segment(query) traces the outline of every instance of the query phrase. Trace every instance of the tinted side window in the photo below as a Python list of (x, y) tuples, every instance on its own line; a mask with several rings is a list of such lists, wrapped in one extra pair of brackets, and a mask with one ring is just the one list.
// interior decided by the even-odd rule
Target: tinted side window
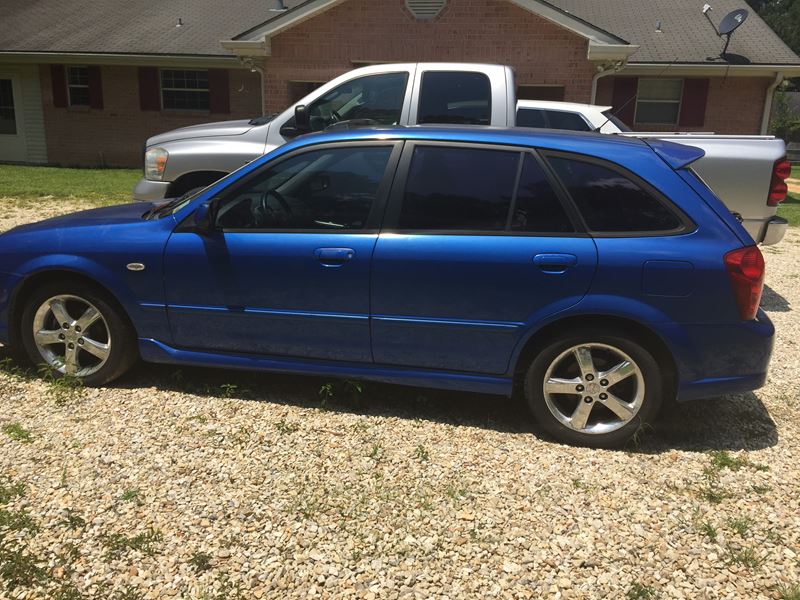
[(510, 227), (511, 231), (521, 231), (547, 233), (572, 232), (574, 229), (559, 199), (547, 179), (543, 170), (535, 158), (528, 154), (525, 158)]
[(351, 230), (363, 229), (374, 201), (391, 153), (392, 147), (362, 147), (317, 150), (292, 157), (256, 175), (224, 199), (218, 213), (217, 225), (229, 229), (274, 229)]
[(547, 123), (543, 111), (536, 109), (521, 109), (517, 111), (517, 116), (516, 125), (521, 127), (542, 128), (547, 128)]
[(308, 109), (312, 131), (320, 131), (337, 122), (358, 119), (369, 119), (381, 125), (391, 125), (399, 123), (404, 99), (408, 75), (407, 73), (392, 73), (363, 77), (347, 82), (335, 88), (311, 104)]
[(489, 125), (491, 117), (491, 88), (489, 79), (485, 74), (464, 72), (434, 72), (423, 73), (418, 115), (418, 123), (447, 123)]
[(590, 230), (597, 232), (667, 231), (679, 228), (681, 223), (677, 216), (658, 200), (636, 183), (617, 171), (594, 163), (551, 156), (550, 162), (566, 187), (577, 205)]
[(505, 228), (514, 186), (519, 157), (518, 152), (427, 146), (417, 146), (414, 151), (410, 167), (398, 225), (400, 229), (425, 230), (448, 230), (499, 231)]
[(553, 129), (580, 131), (590, 131), (590, 127), (582, 117), (575, 113), (560, 111), (546, 111), (549, 122), (549, 127)]

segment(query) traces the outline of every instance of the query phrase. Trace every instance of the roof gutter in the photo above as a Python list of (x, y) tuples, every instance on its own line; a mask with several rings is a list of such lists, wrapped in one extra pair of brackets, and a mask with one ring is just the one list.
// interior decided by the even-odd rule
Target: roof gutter
[(800, 76), (800, 64), (763, 64), (735, 65), (718, 63), (714, 64), (688, 63), (650, 63), (628, 62), (625, 68), (625, 75), (653, 75), (662, 74), (667, 66), (670, 72), (696, 76), (756, 76), (761, 75), (773, 78), (777, 70), (781, 72), (788, 78)]
[(774, 95), (776, 89), (784, 79), (784, 74), (780, 71), (775, 73), (775, 78), (772, 84), (767, 88), (765, 98), (760, 131), (761, 135), (765, 135), (768, 131)]
[(0, 62), (5, 63), (13, 62), (20, 64), (40, 64), (45, 63), (68, 64), (120, 65), (169, 67), (174, 66), (193, 66), (235, 68), (239, 66), (236, 56), (148, 54), (104, 53), (59, 52), (34, 52), (0, 51)]

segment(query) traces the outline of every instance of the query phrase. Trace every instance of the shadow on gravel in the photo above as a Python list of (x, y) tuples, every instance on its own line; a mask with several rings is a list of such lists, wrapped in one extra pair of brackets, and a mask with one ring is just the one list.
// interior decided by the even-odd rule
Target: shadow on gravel
[[(358, 393), (352, 387), (328, 378), (207, 369), (140, 364), (131, 374), (118, 382), (118, 387), (135, 388), (155, 386), (159, 389), (223, 396), (231, 384), (237, 387), (230, 396), (235, 398), (319, 409), (324, 399), (319, 390), (327, 383), (333, 384), (333, 393), (325, 403), (327, 409), (334, 412), (401, 418), (484, 428), (508, 433), (528, 433), (547, 439), (546, 435), (528, 415), (527, 409), (521, 400), (488, 395), (418, 388), (376, 383), (363, 383), (363, 391)], [(665, 406), (652, 430), (643, 435), (638, 443), (626, 450), (645, 453), (658, 453), (674, 449), (701, 451), (714, 450), (754, 450), (772, 446), (778, 443), (777, 428), (764, 405), (755, 393), (747, 393)]]
[(776, 312), (791, 312), (791, 305), (787, 299), (767, 285), (763, 285), (763, 289), (761, 302), (761, 306), (765, 311)]
[[(481, 394), (447, 391), (368, 382), (361, 384), (363, 391), (357, 392), (354, 386), (331, 378), (263, 373), (220, 369), (211, 369), (140, 363), (130, 372), (111, 386), (119, 389), (144, 390), (154, 387), (159, 390), (319, 409), (324, 403), (326, 410), (357, 415), (391, 417), (489, 429), (501, 432), (531, 434), (544, 439), (549, 439), (532, 420), (521, 400)], [(644, 432), (637, 444), (632, 444), (625, 450), (641, 453), (659, 453), (673, 449), (694, 451), (760, 449), (775, 445), (778, 441), (777, 429), (766, 408), (755, 393), (747, 393), (665, 406), (652, 430)], [(8, 349), (0, 347), (0, 361), (8, 356)], [(331, 384), (330, 393), (320, 393), (325, 384)]]

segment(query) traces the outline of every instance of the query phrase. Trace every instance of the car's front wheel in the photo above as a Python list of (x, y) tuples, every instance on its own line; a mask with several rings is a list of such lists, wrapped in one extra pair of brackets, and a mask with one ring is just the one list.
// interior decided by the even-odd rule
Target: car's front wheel
[(530, 409), (541, 426), (557, 440), (573, 444), (594, 447), (614, 447), (626, 442), (654, 418), (661, 403), (663, 378), (656, 361), (648, 350), (638, 342), (598, 329), (568, 335), (547, 345), (530, 364), (525, 379), (525, 396)]
[(135, 333), (125, 317), (101, 291), (90, 285), (79, 282), (55, 282), (37, 288), (27, 299), (21, 321), (21, 337), (26, 354), (34, 364), (47, 364), (56, 375), (68, 375), (78, 377), (87, 385), (102, 385), (120, 376), (132, 366), (138, 357)]

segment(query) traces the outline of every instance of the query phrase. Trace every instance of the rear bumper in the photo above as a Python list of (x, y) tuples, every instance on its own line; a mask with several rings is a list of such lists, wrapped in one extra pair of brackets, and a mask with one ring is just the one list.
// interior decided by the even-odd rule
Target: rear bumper
[(172, 182), (152, 181), (142, 177), (136, 185), (133, 191), (133, 197), (135, 201), (144, 201), (148, 202), (159, 201), (167, 198), (168, 189)]
[(755, 241), (763, 245), (772, 245), (776, 244), (782, 240), (788, 228), (788, 221), (782, 217), (772, 216), (765, 220), (761, 219), (746, 219), (741, 223)]
[(774, 326), (764, 311), (759, 310), (757, 320), (728, 325), (702, 325), (685, 327), (682, 345), (687, 346), (675, 354), (684, 358), (683, 364), (679, 364), (680, 380), (677, 396), (678, 401), (684, 401), (745, 392), (761, 388), (765, 383), (774, 342)]

